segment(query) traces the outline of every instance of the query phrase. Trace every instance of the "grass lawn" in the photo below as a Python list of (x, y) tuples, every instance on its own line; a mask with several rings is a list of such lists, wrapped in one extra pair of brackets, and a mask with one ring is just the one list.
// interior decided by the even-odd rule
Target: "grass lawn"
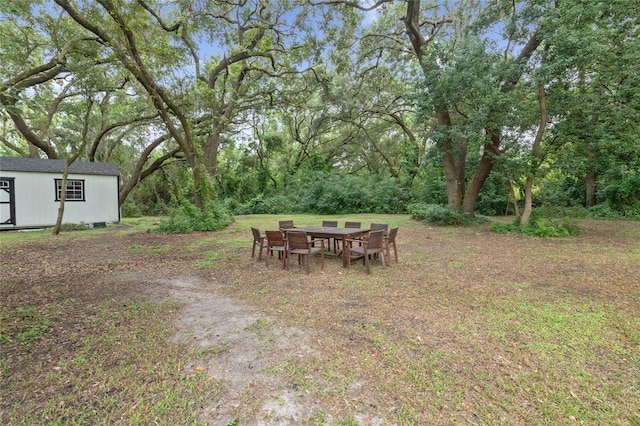
[[(488, 232), (489, 224), (460, 227), (433, 227), (402, 215), (292, 216), (257, 215), (237, 217), (235, 223), (217, 232), (182, 235), (148, 234), (156, 218), (131, 219), (105, 229), (66, 232), (54, 238), (49, 231), (0, 233), (0, 424), (307, 424), (311, 425), (534, 424), (640, 424), (640, 222), (583, 221), (577, 238), (544, 239)], [(294, 261), (286, 272), (276, 260), (266, 265), (251, 258), (251, 227), (274, 230), (284, 218), (301, 225), (318, 224), (324, 219), (385, 223), (401, 227), (397, 238), (399, 260), (385, 269), (375, 260), (368, 276), (361, 261), (344, 270), (337, 259), (327, 259), (324, 270), (314, 258), (309, 276)]]

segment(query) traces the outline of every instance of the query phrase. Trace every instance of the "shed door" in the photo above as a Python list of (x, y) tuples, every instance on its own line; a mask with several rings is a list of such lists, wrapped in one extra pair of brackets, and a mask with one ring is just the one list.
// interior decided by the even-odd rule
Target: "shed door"
[(15, 208), (15, 191), (14, 178), (0, 177), (0, 225), (16, 225)]

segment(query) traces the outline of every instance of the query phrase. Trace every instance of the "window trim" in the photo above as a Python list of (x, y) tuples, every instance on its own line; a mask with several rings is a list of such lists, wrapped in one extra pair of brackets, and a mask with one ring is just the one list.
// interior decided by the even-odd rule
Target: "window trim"
[[(74, 202), (82, 202), (86, 201), (85, 196), (85, 179), (67, 179), (67, 187), (65, 191), (65, 201)], [(61, 191), (62, 179), (54, 178), (55, 194), (55, 201), (60, 201), (61, 197)], [(79, 192), (80, 198), (73, 195), (70, 198), (70, 194), (74, 194)], [(69, 187), (70, 183), (72, 185), (79, 185), (79, 188)]]

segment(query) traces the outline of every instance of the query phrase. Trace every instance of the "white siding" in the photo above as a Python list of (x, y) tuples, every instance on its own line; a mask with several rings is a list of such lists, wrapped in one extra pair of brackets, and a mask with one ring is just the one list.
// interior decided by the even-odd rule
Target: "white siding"
[[(15, 188), (16, 228), (27, 227), (52, 226), (56, 221), (60, 201), (56, 201), (56, 194), (55, 179), (62, 179), (61, 175), (54, 173), (45, 173), (6, 171), (0, 171), (0, 177), (15, 177)], [(118, 193), (118, 181), (116, 176), (85, 175), (69, 174), (68, 179), (84, 180), (85, 201), (66, 201), (63, 223), (119, 222)]]

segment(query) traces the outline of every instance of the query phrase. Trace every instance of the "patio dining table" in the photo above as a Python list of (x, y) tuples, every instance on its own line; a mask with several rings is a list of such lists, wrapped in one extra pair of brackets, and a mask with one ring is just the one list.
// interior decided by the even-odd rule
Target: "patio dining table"
[[(302, 231), (308, 233), (306, 234), (312, 237), (325, 238), (338, 238), (344, 240), (357, 237), (367, 233), (371, 230), (368, 228), (345, 228), (331, 227), (309, 226), (304, 226), (302, 227), (288, 228), (280, 229), (286, 233), (292, 231)], [(348, 250), (344, 250), (344, 244), (340, 255), (342, 256), (343, 267), (347, 267), (347, 262)]]

